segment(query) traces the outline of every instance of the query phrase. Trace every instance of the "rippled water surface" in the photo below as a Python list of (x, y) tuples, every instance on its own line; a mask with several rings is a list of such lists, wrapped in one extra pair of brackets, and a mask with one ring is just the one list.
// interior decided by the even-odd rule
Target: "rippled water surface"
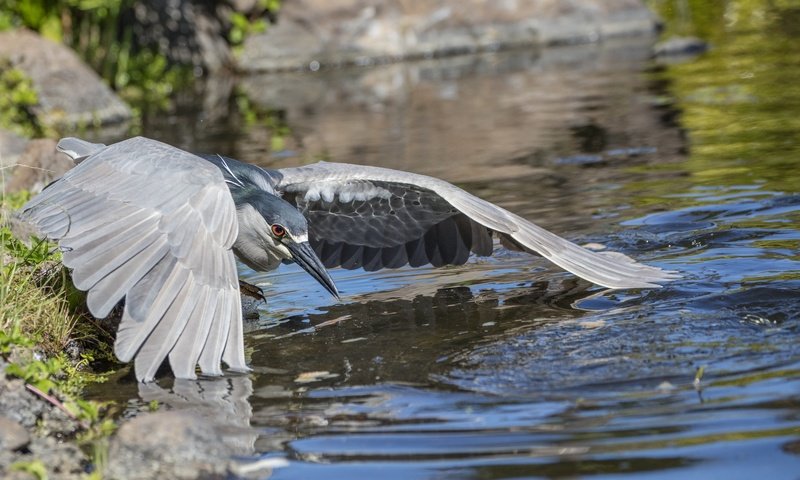
[(800, 66), (800, 30), (778, 15), (718, 30), (709, 54), (666, 65), (649, 59), (650, 40), (463, 57), (354, 70), (244, 78), (203, 94), (204, 104), (186, 98), (176, 115), (149, 118), (144, 133), (190, 149), (220, 152), (267, 166), (295, 165), (321, 159), (386, 166), (439, 176), (579, 243), (596, 243), (683, 274), (684, 278), (657, 290), (608, 291), (591, 285), (536, 258), (499, 249), (492, 258), (476, 258), (461, 267), (388, 270), (376, 273), (335, 270), (331, 272), (343, 295), (337, 303), (298, 268), (286, 267), (266, 275), (244, 270), (245, 278), (262, 286), (270, 300), (248, 324), (245, 340), (253, 375), (179, 384), (140, 390), (128, 379), (111, 385), (115, 395), (141, 402), (156, 398), (167, 404), (206, 403), (230, 423), (257, 427), (259, 435), (251, 440), (254, 455), (286, 458), (288, 466), (273, 471), (273, 478), (478, 479), (617, 476), (689, 478), (800, 478), (800, 229)]

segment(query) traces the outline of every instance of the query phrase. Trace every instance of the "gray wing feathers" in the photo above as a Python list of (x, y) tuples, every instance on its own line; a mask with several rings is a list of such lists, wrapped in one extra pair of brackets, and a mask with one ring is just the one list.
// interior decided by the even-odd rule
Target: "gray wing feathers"
[[(245, 369), (241, 333), (229, 336), (230, 324), (241, 325), (236, 267), (231, 248), (237, 234), (235, 207), (219, 169), (187, 153), (152, 140), (134, 138), (114, 145), (93, 150), (88, 158), (26, 205), (21, 216), (30, 220), (49, 238), (57, 240), (64, 251), (64, 264), (72, 269), (75, 286), (88, 292), (87, 303), (94, 316), (103, 317), (125, 296), (126, 302), (115, 345), (115, 353), (123, 362), (135, 357), (136, 378), (144, 381), (151, 380), (166, 356), (178, 378), (194, 378), (198, 361), (205, 373), (220, 374), (219, 363), (226, 348), (232, 352), (225, 360), (232, 368)], [(64, 148), (80, 153), (96, 146), (76, 139), (64, 139)], [(168, 189), (154, 175), (165, 175), (172, 183)], [(239, 341), (240, 345), (226, 346), (227, 341)]]
[(566, 240), (528, 221), (497, 206), (461, 191), (449, 191), (442, 196), (457, 208), (473, 218), (481, 218), (480, 222), (495, 230), (508, 235), (516, 242), (532, 252), (536, 252), (562, 268), (594, 283), (611, 288), (644, 288), (659, 287), (658, 283), (677, 278), (674, 273), (639, 263), (621, 253), (615, 252), (593, 252)]
[(72, 137), (68, 137), (60, 140), (57, 145), (58, 151), (64, 153), (73, 159), (77, 163), (83, 159), (105, 147), (105, 145), (92, 143)]
[[(278, 170), (279, 178), (275, 186), (277, 190), (300, 199), (321, 198), (324, 205), (337, 205), (334, 199), (353, 196), (345, 190), (354, 182), (361, 182), (359, 192), (366, 191), (363, 182), (373, 182), (378, 188), (391, 189), (387, 184), (418, 192), (422, 190), (430, 191), (453, 207), (470, 222), (459, 219), (459, 215), (449, 216), (454, 222), (439, 219), (423, 236), (405, 243), (405, 260), (413, 266), (429, 263), (434, 265), (452, 263), (463, 258), (467, 245), (475, 253), (486, 255), (491, 252), (491, 240), (480, 233), (482, 228), (497, 232), (504, 243), (532, 253), (538, 253), (559, 266), (591, 282), (611, 288), (630, 288), (657, 287), (658, 283), (677, 278), (677, 274), (639, 263), (620, 253), (593, 252), (566, 240), (504, 209), (470, 194), (446, 182), (431, 177), (381, 168), (321, 162), (313, 165)], [(326, 241), (316, 249), (327, 266), (332, 266), (340, 259), (344, 269), (355, 265), (353, 258), (367, 259), (363, 247)], [(383, 266), (395, 265), (403, 261), (401, 250), (393, 248), (381, 252), (391, 257)], [(381, 265), (372, 258), (369, 262), (363, 262), (361, 266), (373, 268)], [(344, 230), (351, 232), (356, 230), (349, 224)], [(330, 208), (340, 211), (339, 205)], [(310, 218), (310, 229), (315, 227)], [(331, 215), (332, 223), (338, 217)]]
[(230, 327), (230, 320), (232, 312), (232, 306), (233, 302), (231, 296), (226, 293), (221, 295), (216, 306), (214, 317), (215, 319), (211, 327), (206, 341), (200, 356), (198, 362), (203, 372), (210, 375), (220, 375), (221, 373), (219, 362), (224, 349), (224, 345), (227, 340)]

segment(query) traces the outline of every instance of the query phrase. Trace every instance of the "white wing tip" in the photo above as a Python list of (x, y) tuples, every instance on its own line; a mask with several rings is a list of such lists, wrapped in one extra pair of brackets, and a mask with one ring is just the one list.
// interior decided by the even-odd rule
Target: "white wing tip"
[(683, 276), (679, 272), (670, 270), (665, 270), (658, 267), (642, 264), (624, 254), (617, 252), (594, 252), (598, 255), (613, 258), (628, 269), (635, 268), (635, 273), (627, 273), (619, 277), (612, 282), (595, 282), (608, 288), (617, 289), (640, 288), (663, 288), (661, 284), (679, 279)]

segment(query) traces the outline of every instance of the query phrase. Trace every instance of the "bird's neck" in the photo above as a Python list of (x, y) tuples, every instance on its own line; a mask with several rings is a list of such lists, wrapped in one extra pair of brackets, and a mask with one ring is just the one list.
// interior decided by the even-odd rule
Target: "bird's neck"
[(281, 259), (279, 252), (275, 251), (274, 246), (268, 243), (273, 241), (264, 233), (270, 230), (264, 217), (251, 205), (245, 204), (237, 207), (237, 217), (239, 228), (239, 232), (233, 247), (234, 254), (245, 264), (256, 271), (272, 271), (280, 265)]

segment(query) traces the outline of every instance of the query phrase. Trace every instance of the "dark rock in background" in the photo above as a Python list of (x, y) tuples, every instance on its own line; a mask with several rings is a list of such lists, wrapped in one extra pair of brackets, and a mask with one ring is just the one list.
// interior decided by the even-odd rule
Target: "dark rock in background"
[(126, 23), (132, 27), (133, 37), (139, 47), (153, 48), (168, 58), (172, 63), (195, 66), (210, 71), (215, 71), (232, 65), (232, 56), (227, 40), (227, 34), (229, 29), (228, 20), (231, 9), (226, 3), (207, 0), (189, 2), (181, 0), (139, 0), (126, 16)]

